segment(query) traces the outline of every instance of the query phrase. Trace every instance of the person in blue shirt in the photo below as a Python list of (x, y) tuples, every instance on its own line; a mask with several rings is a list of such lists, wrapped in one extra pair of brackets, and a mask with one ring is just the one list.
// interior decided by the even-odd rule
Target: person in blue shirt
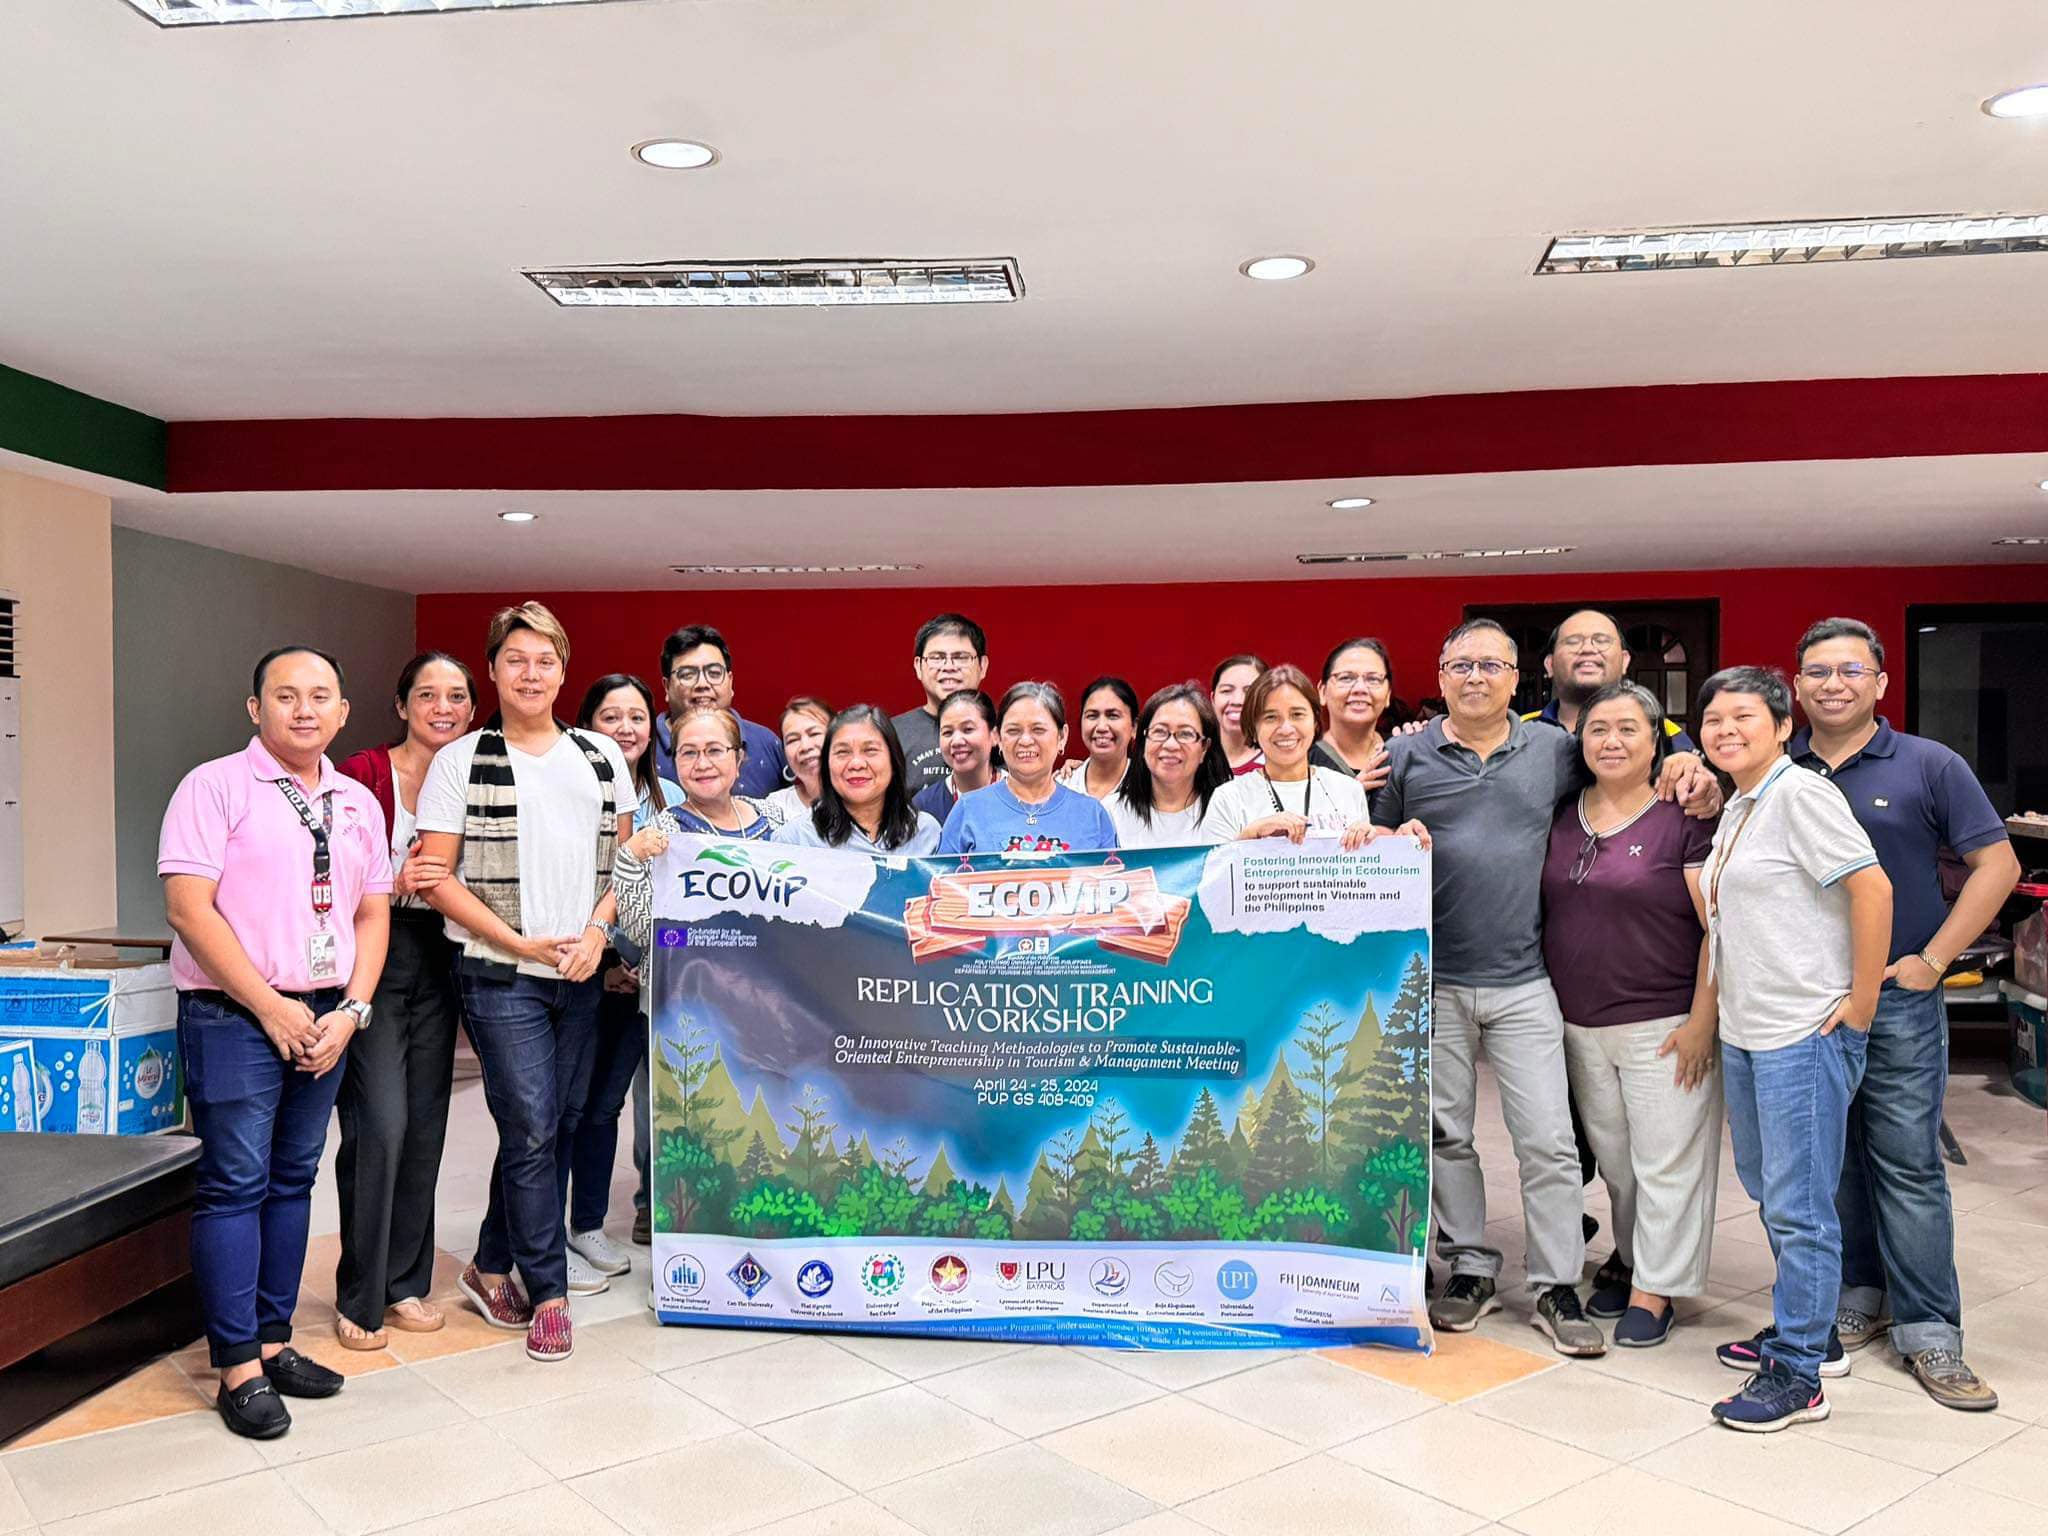
[[(1625, 677), (1633, 658), (1623, 642), (1621, 625), (1612, 615), (1598, 609), (1583, 609), (1570, 614), (1552, 632), (1544, 669), (1552, 687), (1552, 696), (1542, 709), (1524, 713), (1522, 719), (1553, 724), (1575, 732), (1583, 705), (1602, 688)], [(1676, 720), (1667, 716), (1663, 724), (1669, 751), (1698, 754), (1699, 748)]]
[(739, 716), (733, 708), (734, 670), (731, 648), (720, 632), (709, 625), (693, 624), (678, 629), (664, 641), (661, 663), (667, 710), (655, 727), (655, 769), (661, 776), (682, 782), (675, 770), (672, 735), (675, 720), (694, 709), (732, 710), (739, 725), (745, 755), (735, 791), (751, 799), (764, 799), (786, 783), (786, 756), (777, 732)]
[(958, 801), (946, 820), (937, 849), (942, 853), (1050, 854), (1118, 848), (1117, 828), (1100, 801), (1056, 782), (1066, 736), (1066, 711), (1062, 696), (1052, 683), (1027, 681), (1014, 684), (1004, 695), (997, 709), (998, 735), (1007, 777)]
[[(1829, 618), (1810, 626), (1798, 645), (1797, 694), (1808, 724), (1790, 739), (1792, 761), (1833, 780), (1868, 835), (1895, 893), (1889, 963), (1869, 1038), (1866, 1071), (1850, 1109), (1837, 1207), (1842, 1229), (1842, 1278), (1836, 1325), (1845, 1352), (1859, 1349), (1885, 1335), (1934, 1400), (1957, 1410), (1995, 1409), (1998, 1395), (1964, 1363), (1951, 1196), (1939, 1144), (1948, 1066), (1948, 1034), (1941, 975), (1994, 920), (2021, 873), (2003, 821), (1964, 759), (1940, 743), (1895, 730), (1875, 712), (1888, 687), (1882, 643), (1871, 626), (1850, 618)], [(1971, 871), (1951, 909), (1944, 899), (1937, 866), (1943, 846), (1957, 854)]]

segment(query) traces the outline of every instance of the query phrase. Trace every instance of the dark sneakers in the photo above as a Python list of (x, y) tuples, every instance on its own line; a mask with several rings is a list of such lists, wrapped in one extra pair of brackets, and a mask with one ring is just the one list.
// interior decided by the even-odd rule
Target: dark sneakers
[(1491, 1278), (1469, 1274), (1452, 1274), (1443, 1291), (1429, 1306), (1430, 1321), (1435, 1328), (1450, 1332), (1471, 1332), (1485, 1314), (1499, 1309), (1501, 1304), (1496, 1295), (1496, 1284)]
[(1675, 1323), (1675, 1306), (1668, 1301), (1662, 1314), (1653, 1314), (1645, 1308), (1628, 1307), (1614, 1328), (1613, 1341), (1619, 1347), (1644, 1348), (1660, 1345), (1666, 1341)]
[(274, 1439), (286, 1433), (292, 1425), (289, 1411), (269, 1378), (261, 1374), (234, 1388), (221, 1384), (217, 1396), (217, 1407), (226, 1426), (236, 1434), (251, 1439)]
[(1593, 1318), (1614, 1319), (1622, 1317), (1628, 1309), (1628, 1301), (1633, 1289), (1632, 1268), (1620, 1260), (1618, 1254), (1611, 1254), (1592, 1277), (1590, 1292), (1585, 1303), (1585, 1312)]
[[(1777, 1334), (1774, 1326), (1768, 1326), (1752, 1337), (1720, 1345), (1715, 1356), (1724, 1367), (1746, 1372), (1758, 1372), (1763, 1366), (1762, 1345)], [(1839, 1335), (1831, 1331), (1828, 1348), (1818, 1374), (1824, 1378), (1839, 1378), (1850, 1375), (1850, 1366)]]
[(1604, 1355), (1607, 1348), (1606, 1338), (1598, 1326), (1587, 1317), (1575, 1287), (1558, 1283), (1543, 1291), (1538, 1299), (1531, 1320), (1532, 1325), (1547, 1335), (1559, 1353), (1571, 1357), (1594, 1357)]
[(1800, 1423), (1825, 1420), (1831, 1412), (1823, 1391), (1817, 1384), (1809, 1386), (1773, 1363), (1754, 1373), (1736, 1394), (1714, 1405), (1710, 1412), (1716, 1420), (1730, 1428), (1753, 1433), (1775, 1432)]
[(347, 1380), (342, 1374), (309, 1359), (288, 1345), (276, 1355), (262, 1361), (264, 1375), (279, 1394), (289, 1397), (313, 1399), (331, 1397), (341, 1390)]

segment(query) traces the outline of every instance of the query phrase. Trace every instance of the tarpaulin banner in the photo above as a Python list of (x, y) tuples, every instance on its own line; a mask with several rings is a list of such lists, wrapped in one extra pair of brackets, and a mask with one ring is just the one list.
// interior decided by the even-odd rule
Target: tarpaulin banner
[(1430, 863), (1412, 839), (1384, 837), (1353, 853), (1333, 842), (1268, 840), (1104, 854), (890, 858), (684, 836), (655, 862), (650, 975), (655, 1305), (663, 1321), (1155, 1347), (1359, 1343), (1427, 1347), (1421, 1254), (1429, 1205)]

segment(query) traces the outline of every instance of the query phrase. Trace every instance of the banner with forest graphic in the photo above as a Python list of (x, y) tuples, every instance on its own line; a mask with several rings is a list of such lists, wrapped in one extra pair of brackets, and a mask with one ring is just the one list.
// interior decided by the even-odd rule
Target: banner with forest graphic
[(1273, 840), (1104, 854), (878, 859), (855, 853), (679, 836), (655, 865), (650, 987), (655, 1304), (663, 1322), (853, 1330), (1164, 1348), (1360, 1342), (1427, 1347), (1421, 1255), (1429, 1206), (1430, 861), (1413, 840), (1387, 837), (1351, 853), (1334, 842)]

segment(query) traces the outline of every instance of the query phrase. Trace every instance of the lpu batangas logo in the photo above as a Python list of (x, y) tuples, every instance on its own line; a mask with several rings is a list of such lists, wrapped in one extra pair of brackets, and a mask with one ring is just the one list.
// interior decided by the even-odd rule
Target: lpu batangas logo
[(1161, 891), (1153, 868), (1109, 863), (1082, 867), (954, 871), (933, 876), (928, 895), (906, 903), (905, 926), (914, 957), (921, 961), (983, 947), (992, 939), (1019, 938), (1031, 943), (1058, 934), (1090, 938), (1103, 948), (1164, 964), (1175, 951), (1190, 909), (1189, 899)]
[(807, 877), (795, 871), (795, 861), (786, 857), (756, 856), (744, 847), (720, 845), (702, 848), (678, 876), (682, 896), (736, 904), (757, 903), (787, 907), (809, 883)]

